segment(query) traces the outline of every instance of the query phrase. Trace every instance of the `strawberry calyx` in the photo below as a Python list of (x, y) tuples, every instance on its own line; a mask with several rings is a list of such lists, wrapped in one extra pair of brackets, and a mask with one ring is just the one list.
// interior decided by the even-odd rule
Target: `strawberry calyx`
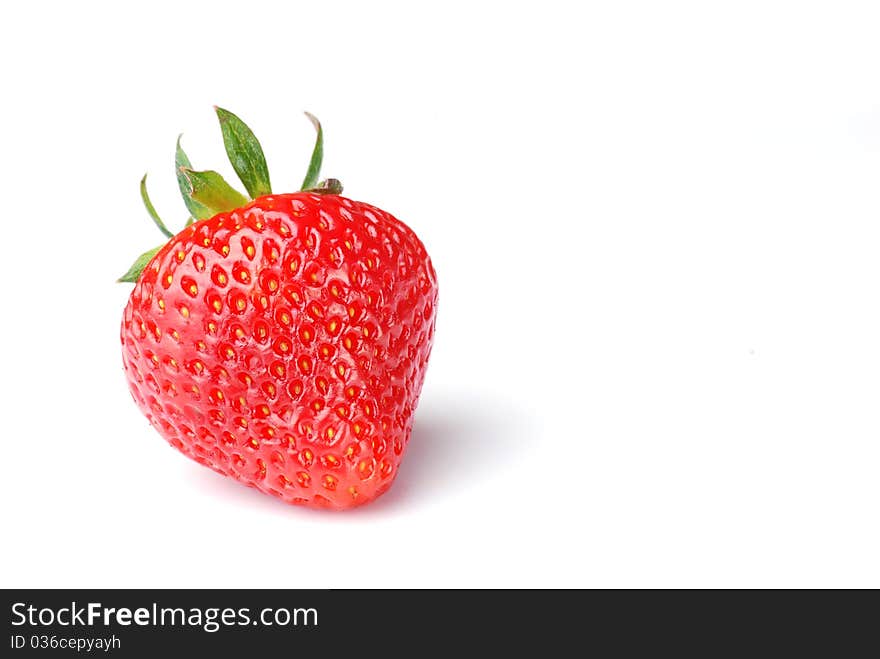
[(232, 113), (217, 106), (213, 106), (219, 120), (226, 152), (235, 171), (251, 198), (271, 194), (271, 188), (267, 164), (260, 144), (253, 132), (241, 119)]
[(309, 190), (314, 188), (318, 184), (323, 157), (323, 134), (322, 127), (318, 119), (309, 112), (305, 112), (306, 117), (312, 122), (317, 134), (316, 142), (307, 171), (301, 186), (301, 190)]
[[(247, 196), (234, 188), (216, 171), (194, 169), (178, 138), (175, 153), (175, 166), (178, 186), (189, 215), (185, 227), (199, 220), (208, 219), (219, 213), (232, 211), (247, 204), (249, 200), (272, 193), (270, 179), (262, 147), (251, 129), (236, 115), (222, 108), (215, 106), (228, 159), (247, 192)], [(321, 194), (341, 194), (343, 187), (338, 179), (330, 178), (320, 181), (320, 172), (323, 160), (323, 129), (315, 115), (305, 112), (318, 134), (306, 174), (299, 190)], [(152, 258), (165, 246), (167, 242), (141, 254), (117, 281), (135, 283)], [(166, 225), (157, 212), (148, 195), (145, 174), (140, 183), (140, 194), (147, 212), (161, 233), (170, 241), (175, 235)]]

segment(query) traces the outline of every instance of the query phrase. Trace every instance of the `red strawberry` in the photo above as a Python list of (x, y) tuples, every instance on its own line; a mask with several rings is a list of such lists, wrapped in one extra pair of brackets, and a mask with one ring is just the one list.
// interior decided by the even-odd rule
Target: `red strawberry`
[(178, 141), (177, 160), (179, 180), (187, 207), (196, 220), (173, 237), (151, 207), (143, 180), (140, 188), (149, 213), (171, 241), (141, 256), (121, 280), (135, 282), (122, 322), (123, 362), (133, 397), (150, 422), (170, 444), (201, 464), (290, 503), (343, 509), (369, 502), (388, 489), (396, 475), (408, 442), (433, 340), (437, 297), (436, 275), (423, 245), (409, 227), (381, 209), (340, 196), (341, 186), (333, 178), (316, 187), (323, 149), (320, 124), (312, 162), (301, 192), (272, 195), (261, 146), (247, 126), (231, 113), (217, 109), (229, 158), (253, 200), (233, 190), (216, 172), (194, 172)]

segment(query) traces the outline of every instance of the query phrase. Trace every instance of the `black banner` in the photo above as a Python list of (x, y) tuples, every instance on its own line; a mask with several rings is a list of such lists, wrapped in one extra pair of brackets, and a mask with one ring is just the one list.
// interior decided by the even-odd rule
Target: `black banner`
[(847, 647), (862, 648), (861, 635), (876, 649), (876, 641), (867, 636), (877, 615), (876, 593), (814, 592), (558, 591), (202, 590), (3, 590), (7, 636), (0, 647), (0, 656), (65, 655), (130, 657), (216, 652), (253, 656), (262, 651), (294, 656), (308, 650), (331, 656), (343, 651), (369, 656), (414, 656), (441, 651), (469, 652), (478, 647), (542, 650), (602, 647), (623, 654), (650, 649), (715, 651), (721, 649), (755, 652), (785, 652), (802, 645), (840, 655)]

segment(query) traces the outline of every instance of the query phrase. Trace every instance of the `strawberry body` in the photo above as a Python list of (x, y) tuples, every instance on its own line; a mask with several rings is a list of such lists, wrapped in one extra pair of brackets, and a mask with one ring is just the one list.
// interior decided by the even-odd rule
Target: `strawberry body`
[(124, 367), (133, 397), (150, 422), (170, 444), (195, 461), (289, 503), (343, 509), (371, 501), (390, 487), (406, 449), (433, 341), (437, 296), (436, 275), (422, 243), (406, 225), (380, 209), (336, 195), (301, 192), (262, 196), (240, 208), (196, 222), (177, 234), (150, 260), (137, 281), (124, 312), (121, 333)]

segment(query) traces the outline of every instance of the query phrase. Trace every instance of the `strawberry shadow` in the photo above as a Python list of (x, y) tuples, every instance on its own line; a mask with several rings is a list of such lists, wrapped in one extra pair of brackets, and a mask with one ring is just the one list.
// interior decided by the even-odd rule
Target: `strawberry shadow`
[(261, 511), (267, 514), (304, 515), (329, 521), (341, 521), (391, 515), (441, 503), (444, 498), (478, 488), (487, 475), (506, 468), (519, 458), (532, 433), (530, 416), (507, 401), (475, 393), (425, 392), (416, 414), (414, 427), (400, 471), (391, 488), (376, 501), (350, 511), (330, 512), (293, 506), (193, 464), (191, 473), (194, 487), (212, 498), (218, 497), (238, 508)]
[(533, 432), (529, 415), (506, 401), (468, 392), (458, 394), (448, 393), (424, 396), (417, 411), (414, 427), (399, 474), (389, 491), (373, 503), (350, 512), (352, 516), (386, 515), (395, 511), (432, 505), (448, 497), (479, 488), (487, 476), (505, 469), (519, 459)]

